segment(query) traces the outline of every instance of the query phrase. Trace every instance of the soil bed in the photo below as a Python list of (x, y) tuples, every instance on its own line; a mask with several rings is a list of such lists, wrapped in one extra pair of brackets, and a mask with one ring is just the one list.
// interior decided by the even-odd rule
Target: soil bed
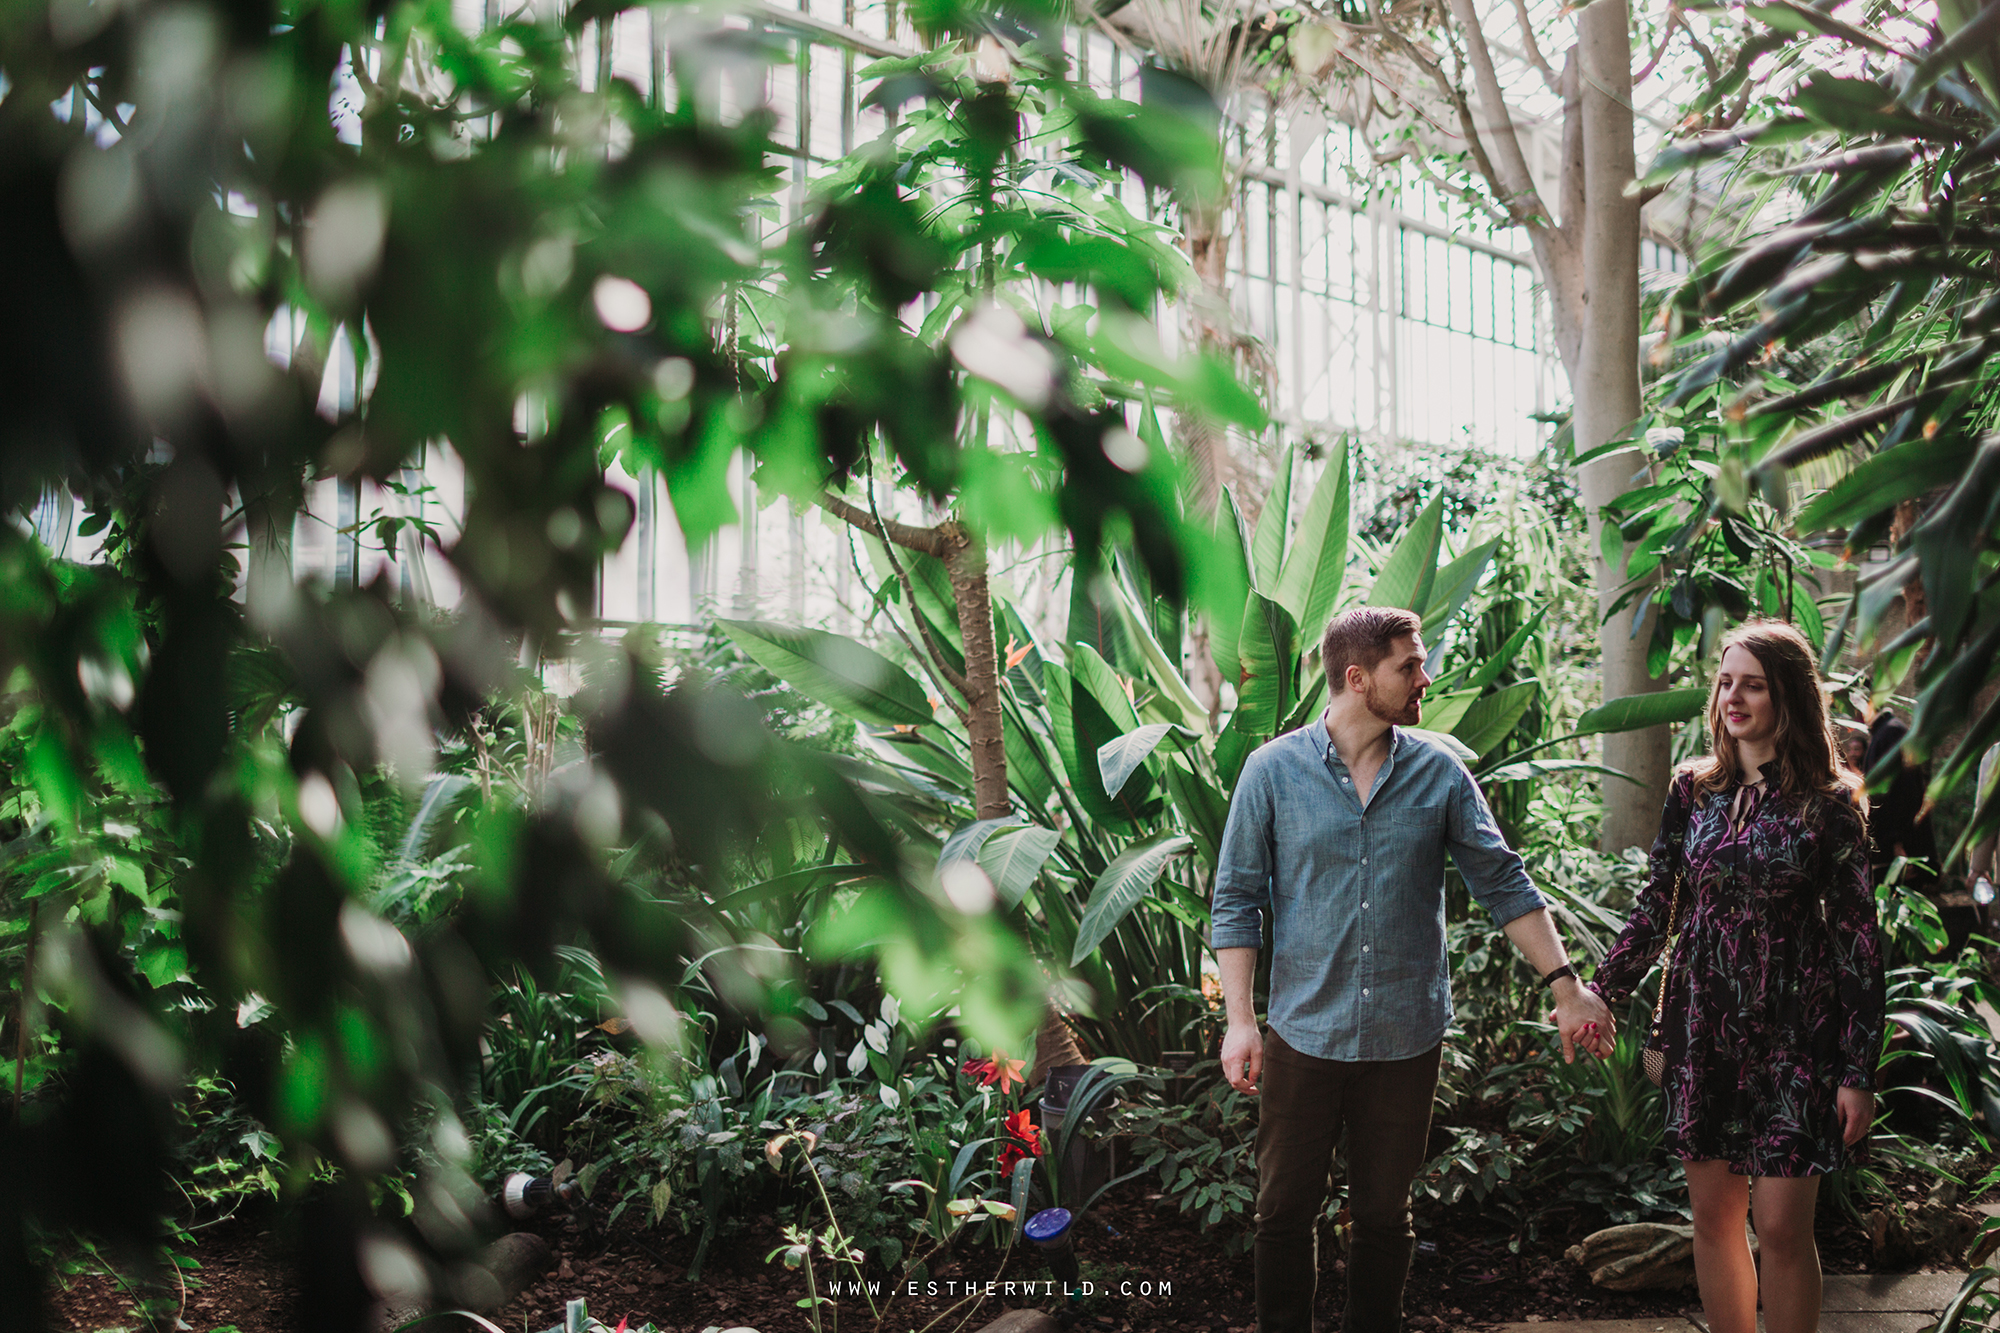
[[(914, 1297), (905, 1286), (889, 1305), (885, 1331), (978, 1329), (1009, 1308), (1033, 1305), (1064, 1315), (1076, 1330), (1253, 1333), (1252, 1268), (1249, 1255), (1226, 1256), (1221, 1242), (1176, 1213), (1160, 1211), (1140, 1181), (1111, 1194), (1083, 1223), (1077, 1246), (1091, 1294), (1070, 1299), (1047, 1295), (1050, 1275), (1036, 1252), (1017, 1252), (1004, 1262), (998, 1249), (968, 1246), (939, 1265)], [(610, 1324), (651, 1322), (666, 1333), (747, 1327), (763, 1333), (797, 1333), (811, 1326), (797, 1302), (808, 1293), (805, 1275), (762, 1260), (780, 1242), (776, 1220), (758, 1216), (713, 1246), (702, 1282), (685, 1281), (693, 1240), (620, 1227), (607, 1241), (554, 1218), (537, 1228), (559, 1253), (560, 1265), (494, 1318), (504, 1330), (538, 1333), (560, 1324), (567, 1300), (584, 1297), (592, 1314)], [(1548, 1237), (1514, 1255), (1470, 1211), (1458, 1211), (1444, 1227), (1422, 1231), (1408, 1296), (1409, 1328), (1425, 1333), (1539, 1318), (1632, 1319), (1695, 1311), (1695, 1292), (1622, 1294), (1595, 1288), (1561, 1253), (1576, 1237)], [(234, 1325), (239, 1333), (292, 1333), (299, 1325), (288, 1257), (271, 1229), (234, 1221), (199, 1234), (200, 1287), (189, 1289), (181, 1319), (197, 1333)], [(81, 1333), (138, 1327), (118, 1286), (106, 1276), (76, 1278), (56, 1298), (56, 1328)], [(1859, 1225), (1830, 1208), (1821, 1210), (1818, 1232), (1827, 1272), (1875, 1272), (1869, 1240)], [(1317, 1312), (1337, 1330), (1345, 1263), (1336, 1256), (1326, 1264)], [(842, 1298), (841, 1328), (871, 1329), (865, 1300)], [(965, 1286), (1003, 1283), (990, 1297), (967, 1301)], [(1913, 1177), (1897, 1185), (1914, 1202), (1924, 1186)]]

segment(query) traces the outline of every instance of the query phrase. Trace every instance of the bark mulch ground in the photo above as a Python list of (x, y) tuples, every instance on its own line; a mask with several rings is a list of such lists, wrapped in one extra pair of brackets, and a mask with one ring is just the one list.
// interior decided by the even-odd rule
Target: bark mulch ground
[[(1077, 1248), (1091, 1292), (1049, 1295), (1050, 1275), (1037, 1253), (969, 1246), (938, 1265), (914, 1296), (905, 1288), (887, 1301), (883, 1333), (946, 1333), (978, 1329), (1011, 1307), (1033, 1305), (1055, 1312), (1080, 1333), (1172, 1330), (1176, 1333), (1252, 1333), (1252, 1263), (1177, 1213), (1161, 1211), (1137, 1182), (1112, 1194), (1082, 1224)], [(649, 1321), (665, 1333), (747, 1328), (764, 1333), (800, 1333), (811, 1325), (796, 1302), (808, 1293), (804, 1275), (763, 1259), (779, 1242), (777, 1222), (753, 1217), (711, 1249), (703, 1281), (684, 1280), (694, 1250), (690, 1239), (621, 1229), (608, 1238), (590, 1235), (557, 1218), (537, 1226), (559, 1255), (559, 1266), (493, 1318), (508, 1333), (539, 1333), (560, 1324), (567, 1300), (584, 1297), (592, 1314), (613, 1325), (626, 1318), (634, 1329)], [(1435, 1333), (1528, 1319), (1640, 1319), (1695, 1310), (1694, 1292), (1621, 1294), (1595, 1288), (1561, 1253), (1574, 1237), (1545, 1238), (1515, 1254), (1468, 1213), (1423, 1234), (1408, 1292), (1409, 1327), (1417, 1333)], [(291, 1333), (301, 1326), (288, 1256), (276, 1233), (255, 1222), (232, 1222), (199, 1233), (199, 1264), (179, 1317), (192, 1332)], [(130, 1316), (130, 1295), (102, 1274), (74, 1277), (56, 1299), (56, 1328), (82, 1333), (141, 1326)], [(1858, 1225), (1829, 1207), (1820, 1213), (1820, 1247), (1827, 1272), (1876, 1272), (1870, 1241)], [(1337, 1328), (1345, 1260), (1329, 1255), (1318, 1308), (1330, 1329)], [(840, 1328), (874, 1330), (865, 1300), (842, 1296)], [(1899, 1186), (1915, 1201), (1924, 1185), (1914, 1179)], [(1952, 1256), (1928, 1255), (1931, 1266), (1950, 1265)], [(441, 1319), (426, 1328), (453, 1328)]]

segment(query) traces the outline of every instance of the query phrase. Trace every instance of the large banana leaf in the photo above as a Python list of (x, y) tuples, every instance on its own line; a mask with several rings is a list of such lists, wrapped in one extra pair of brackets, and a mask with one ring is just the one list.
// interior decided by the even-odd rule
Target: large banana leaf
[(1521, 718), (1534, 703), (1540, 688), (1540, 682), (1530, 679), (1512, 684), (1475, 700), (1449, 731), (1477, 755), (1484, 756), (1514, 731)]
[(1474, 548), (1445, 565), (1436, 575), (1423, 616), (1423, 634), (1435, 642), (1441, 630), (1457, 615), (1485, 573), (1501, 544), (1501, 539), (1495, 538)]
[(1494, 654), (1479, 665), (1466, 682), (1472, 689), (1483, 689), (1494, 682), (1513, 663), (1546, 616), (1548, 609), (1546, 604), (1508, 637)]
[(1031, 825), (1009, 831), (996, 833), (986, 841), (978, 854), (979, 863), (993, 884), (1001, 901), (1010, 907), (1019, 903), (1032, 885), (1061, 839), (1058, 830), (1039, 825)]
[(1100, 595), (1102, 584), (1109, 581), (1109, 576), (1074, 564), (1072, 568), (1068, 618), (1063, 643), (1072, 658), (1075, 644), (1087, 644), (1104, 659), (1123, 662), (1129, 653), (1123, 638), (1121, 618), (1110, 598)]
[(1177, 732), (1189, 737), (1194, 733), (1170, 723), (1155, 723), (1140, 727), (1105, 744), (1098, 750), (1098, 760), (1107, 794), (1116, 797), (1131, 776), (1150, 758), (1157, 747), (1169, 734)]
[(1167, 834), (1130, 847), (1108, 866), (1094, 885), (1084, 911), (1070, 962), (1076, 966), (1092, 953), (1146, 895), (1172, 858), (1190, 851), (1193, 843), (1184, 835)]
[(1479, 689), (1466, 688), (1457, 690), (1427, 695), (1423, 704), (1423, 728), (1447, 734), (1452, 733), (1466, 713), (1481, 696)]
[(1242, 735), (1269, 738), (1277, 733), (1296, 702), (1297, 628), (1291, 614), (1275, 601), (1253, 592), (1246, 606), (1238, 644), (1242, 670), (1238, 685), (1238, 706), (1231, 723)]
[(866, 724), (882, 726), (930, 724), (933, 720), (932, 710), (922, 686), (899, 666), (854, 640), (838, 634), (759, 621), (720, 619), (716, 623), (753, 660), (812, 699)]
[(1278, 464), (1273, 484), (1259, 517), (1253, 537), (1250, 567), (1254, 576), (1254, 588), (1269, 597), (1280, 583), (1283, 554), (1288, 534), (1290, 498), (1296, 459), (1296, 450), (1289, 446)]
[(1324, 629), (1338, 598), (1347, 562), (1350, 495), (1347, 437), (1340, 438), (1301, 519), (1275, 591), (1270, 595), (1291, 613), (1304, 635), (1317, 635)]
[(1080, 808), (1093, 820), (1123, 827), (1139, 817), (1152, 793), (1150, 779), (1143, 774), (1127, 783), (1116, 799), (1105, 791), (1096, 753), (1106, 743), (1134, 727), (1117, 725), (1087, 688), (1082, 688), (1066, 669), (1052, 662), (1045, 664), (1046, 701), (1050, 712), (1052, 737), (1069, 782), (1070, 789)]
[(1042, 744), (1028, 728), (1017, 707), (1011, 709), (1003, 696), (1003, 734), (1009, 783), (1028, 810), (1041, 811), (1053, 793), (1056, 779)]
[(1134, 676), (1139, 683), (1151, 686), (1159, 697), (1158, 708), (1174, 721), (1198, 733), (1208, 731), (1208, 710), (1198, 701), (1175, 663), (1161, 646), (1133, 590), (1121, 582), (1117, 589), (1117, 605), (1126, 642), (1131, 647), (1135, 665)]
[(943, 842), (938, 859), (938, 867), (940, 871), (953, 862), (961, 860), (977, 860), (986, 841), (1001, 830), (1020, 827), (1022, 822), (1012, 816), (977, 820), (956, 830)]
[(1579, 718), (1574, 736), (1644, 729), (1659, 725), (1683, 723), (1700, 716), (1707, 704), (1707, 691), (1691, 687), (1616, 698), (1586, 712)]
[(1105, 713), (1119, 728), (1121, 733), (1135, 729), (1140, 723), (1123, 681), (1107, 661), (1088, 644), (1073, 645), (1068, 664), (1074, 681), (1089, 692)]
[(1397, 542), (1379, 570), (1368, 598), (1368, 605), (1379, 607), (1399, 607), (1419, 611), (1428, 605), (1437, 572), (1437, 562), (1442, 534), (1442, 496), (1429, 502)]
[[(1225, 486), (1217, 514), (1217, 555), (1232, 566), (1232, 584), (1239, 584), (1247, 590), (1251, 585), (1249, 574), (1249, 555), (1242, 522), (1233, 491)], [(1237, 645), (1241, 626), (1241, 613), (1218, 612), (1209, 616), (1208, 639), (1210, 652), (1223, 680), (1233, 683), (1240, 679), (1241, 671)]]

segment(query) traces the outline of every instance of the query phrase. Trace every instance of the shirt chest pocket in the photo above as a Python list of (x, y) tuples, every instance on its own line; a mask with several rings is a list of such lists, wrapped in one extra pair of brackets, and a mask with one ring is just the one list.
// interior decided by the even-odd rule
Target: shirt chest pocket
[(1385, 812), (1385, 822), (1397, 837), (1419, 839), (1441, 844), (1446, 828), (1446, 808), (1442, 805), (1413, 805), (1399, 807)]
[(1447, 813), (1443, 806), (1407, 805), (1384, 811), (1371, 845), (1390, 874), (1384, 890), (1413, 893), (1425, 903), (1430, 903), (1443, 874), (1446, 849)]

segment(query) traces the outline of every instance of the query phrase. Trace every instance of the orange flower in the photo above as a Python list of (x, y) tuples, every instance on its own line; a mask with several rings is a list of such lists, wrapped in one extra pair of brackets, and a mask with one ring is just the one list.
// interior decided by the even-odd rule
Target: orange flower
[(1004, 1096), (1016, 1082), (1025, 1086), (1025, 1060), (1010, 1060), (1001, 1052), (995, 1052), (994, 1057), (969, 1060), (962, 1066), (963, 1072), (977, 1077), (982, 1086), (991, 1086), (998, 1083)]
[(1005, 665), (1007, 669), (1011, 669), (1019, 665), (1027, 656), (1031, 650), (1031, 646), (1027, 645), (1017, 646), (1016, 640), (1010, 637), (1006, 647)]

